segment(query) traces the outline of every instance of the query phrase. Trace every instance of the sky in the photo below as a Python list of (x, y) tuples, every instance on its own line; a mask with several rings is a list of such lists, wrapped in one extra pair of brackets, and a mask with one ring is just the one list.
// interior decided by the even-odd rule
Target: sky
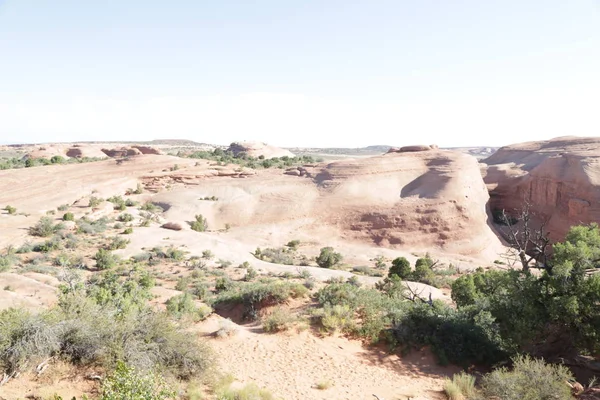
[(437, 144), (441, 146), (493, 146), (563, 136), (600, 136), (600, 0), (302, 0), (216, 0), (114, 0), (96, 1), (66, 0), (0, 0), (0, 143), (20, 143), (115, 140), (187, 139), (220, 145), (243, 140), (257, 140), (284, 147), (355, 147), (375, 145)]

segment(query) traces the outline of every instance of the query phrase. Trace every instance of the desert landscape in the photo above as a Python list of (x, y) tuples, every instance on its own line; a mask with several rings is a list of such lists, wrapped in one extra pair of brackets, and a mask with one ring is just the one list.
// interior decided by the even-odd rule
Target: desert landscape
[[(147, 399), (435, 399), (598, 398), (593, 376), (598, 376), (600, 297), (597, 272), (600, 247), (597, 204), (600, 199), (600, 138), (561, 137), (547, 141), (479, 148), (441, 149), (434, 145), (373, 146), (364, 151), (336, 149), (282, 149), (259, 142), (238, 142), (223, 146), (172, 140), (137, 143), (53, 143), (0, 146), (0, 367), (0, 399), (140, 398)], [(524, 396), (519, 379), (525, 379), (532, 392)]]

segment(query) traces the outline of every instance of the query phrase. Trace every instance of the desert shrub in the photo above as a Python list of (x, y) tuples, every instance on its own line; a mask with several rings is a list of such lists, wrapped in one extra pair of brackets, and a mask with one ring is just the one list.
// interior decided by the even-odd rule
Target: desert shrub
[(219, 268), (227, 268), (231, 266), (232, 264), (232, 262), (228, 260), (220, 259), (217, 262), (217, 266), (218, 264)]
[(410, 262), (404, 257), (398, 257), (392, 261), (392, 265), (389, 270), (388, 275), (390, 277), (393, 275), (399, 276), (398, 277), (403, 280), (407, 280), (411, 277), (412, 273)]
[(205, 232), (208, 228), (208, 224), (206, 218), (205, 218), (200, 214), (199, 214), (195, 216), (195, 221), (191, 222), (190, 225), (191, 229), (198, 232)]
[(286, 330), (290, 328), (292, 323), (294, 323), (297, 319), (297, 317), (288, 311), (281, 308), (277, 307), (267, 316), (261, 319), (262, 325), (265, 332), (277, 332)]
[(293, 250), (297, 250), (301, 242), (299, 241), (301, 240), (292, 240), (287, 243), (286, 246), (287, 247), (291, 248)]
[(109, 269), (115, 266), (118, 262), (118, 256), (114, 255), (110, 250), (100, 248), (96, 253), (94, 257), (96, 261), (96, 268), (103, 270)]
[(361, 274), (369, 276), (374, 276), (379, 277), (383, 276), (383, 272), (379, 270), (377, 270), (367, 266), (356, 266), (352, 268), (352, 272)]
[(122, 233), (122, 234), (129, 235), (127, 234), (132, 234), (133, 232), (133, 228), (131, 227), (127, 227), (127, 229), (126, 227)]
[(54, 235), (53, 237), (45, 241), (46, 242), (36, 244), (33, 249), (34, 251), (47, 253), (55, 250), (59, 250), (63, 248), (62, 238), (58, 235)]
[(88, 218), (83, 218), (78, 221), (77, 224), (78, 229), (76, 230), (80, 233), (93, 234), (98, 234), (104, 232), (108, 228), (107, 223), (108, 225), (108, 218), (103, 217), (99, 219), (94, 221), (86, 219)]
[(26, 240), (18, 249), (17, 247), (16, 253), (19, 254), (23, 254), (32, 252), (34, 250), (34, 246), (31, 242), (27, 241)]
[(152, 372), (145, 371), (142, 373), (135, 370), (135, 368), (127, 366), (124, 362), (119, 362), (114, 370), (102, 383), (102, 391), (101, 400), (167, 400), (175, 397), (176, 392), (168, 386), (166, 382), (160, 375), (156, 375)]
[(422, 263), (415, 266), (415, 269), (410, 279), (413, 281), (424, 283), (430, 285), (432, 285), (436, 279), (435, 275), (432, 269), (426, 263)]
[(454, 375), (451, 380), (446, 378), (444, 385), (444, 390), (449, 400), (461, 400), (474, 399), (477, 394), (477, 390), (475, 388), (475, 377), (466, 373), (462, 372)]
[(125, 202), (126, 207), (136, 207), (140, 204), (139, 203), (131, 199), (127, 199)]
[(386, 268), (385, 259), (382, 255), (375, 257), (373, 261), (375, 261), (375, 267), (378, 269), (384, 269)]
[(65, 221), (74, 221), (75, 218), (73, 213), (69, 212), (68, 212), (64, 214), (62, 218), (64, 222)]
[(212, 251), (207, 249), (202, 252), (202, 258), (207, 259), (212, 259), (214, 257), (214, 253), (213, 255)]
[(362, 286), (362, 284), (359, 279), (356, 275), (353, 275), (346, 280), (346, 283), (350, 284), (350, 285), (358, 287)]
[(175, 286), (175, 290), (181, 291), (185, 291), (188, 287), (190, 285), (191, 281), (190, 277), (184, 276), (183, 276), (178, 279), (176, 284)]
[(566, 382), (571, 381), (573, 377), (567, 368), (561, 365), (546, 364), (544, 361), (526, 356), (518, 356), (513, 359), (513, 369), (500, 368), (484, 376), (481, 383), (481, 390), (485, 398), (500, 398), (504, 400), (532, 400), (547, 399), (568, 400), (573, 398), (570, 389)]
[(205, 319), (212, 311), (208, 306), (197, 307), (190, 293), (184, 293), (170, 298), (166, 303), (167, 312), (176, 319), (189, 318), (195, 322)]
[(209, 294), (209, 290), (207, 285), (205, 283), (201, 282), (196, 282), (193, 286), (192, 292), (199, 300), (203, 300), (206, 299)]
[(46, 237), (50, 236), (58, 231), (63, 228), (63, 224), (54, 224), (52, 218), (48, 217), (42, 217), (35, 225), (29, 228), (29, 234), (33, 236)]
[(145, 202), (140, 208), (140, 210), (152, 213), (155, 213), (163, 211), (161, 207), (151, 202)]
[(134, 217), (129, 213), (122, 213), (124, 214), (120, 214), (117, 219), (121, 222), (129, 222), (133, 221)]
[(215, 290), (218, 292), (226, 291), (231, 290), (234, 286), (234, 282), (228, 277), (218, 277), (215, 282)]
[(99, 206), (103, 201), (103, 199), (93, 196), (92, 195), (89, 199), (89, 201), (88, 206), (94, 208)]
[(319, 309), (313, 313), (313, 317), (322, 327), (326, 331), (331, 333), (333, 332), (340, 331), (348, 333), (354, 331), (356, 326), (355, 321), (355, 312), (347, 305), (335, 304), (337, 305), (325, 305), (323, 308)]
[(335, 266), (341, 262), (343, 258), (340, 253), (336, 253), (332, 247), (325, 247), (320, 249), (320, 253), (316, 260), (317, 265), (322, 268), (331, 268)]
[(72, 265), (72, 260), (69, 254), (63, 253), (58, 254), (54, 259), (52, 263), (56, 266), (64, 267), (68, 267)]
[(251, 266), (248, 266), (246, 269), (246, 273), (243, 279), (245, 280), (243, 281), (251, 281), (256, 278), (258, 274), (256, 270)]
[(186, 252), (171, 245), (163, 252), (164, 259), (165, 258), (176, 261), (181, 261), (185, 258)]
[[(259, 255), (258, 258), (265, 261), (278, 264), (290, 265), (294, 265), (294, 255), (289, 252), (287, 248), (267, 248), (262, 250), (257, 249)], [(255, 254), (256, 257), (256, 251)]]
[(64, 204), (57, 207), (58, 212), (59, 211), (67, 211), (69, 207), (69, 205), (68, 204)]
[(215, 300), (216, 305), (227, 303), (240, 303), (244, 305), (244, 318), (252, 320), (257, 319), (259, 310), (265, 307), (281, 304), (291, 298), (299, 298), (306, 295), (308, 291), (303, 285), (296, 283), (277, 281), (265, 281), (263, 282), (255, 282), (242, 284), (225, 291), (221, 291)]
[(125, 249), (130, 242), (129, 240), (119, 236), (114, 236), (109, 242), (106, 247), (107, 250), (112, 250)]
[(4, 272), (8, 270), (16, 263), (17, 259), (14, 255), (10, 254), (6, 254), (4, 255), (0, 255), (0, 272)]
[(15, 207), (8, 205), (6, 206), (5, 206), (4, 210), (7, 211), (8, 214), (12, 215), (16, 214), (17, 210)]

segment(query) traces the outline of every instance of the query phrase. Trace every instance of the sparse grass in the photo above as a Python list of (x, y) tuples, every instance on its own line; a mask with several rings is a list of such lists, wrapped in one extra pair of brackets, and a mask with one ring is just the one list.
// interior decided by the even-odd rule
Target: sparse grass
[(275, 332), (284, 331), (290, 328), (294, 322), (298, 319), (296, 315), (292, 314), (287, 310), (277, 307), (272, 311), (269, 315), (262, 319), (262, 325), (265, 332)]
[(334, 383), (329, 380), (321, 380), (314, 386), (319, 390), (326, 390), (332, 387)]
[(81, 218), (77, 223), (78, 230), (77, 228), (78, 233), (95, 234), (103, 233), (108, 227), (107, 225), (109, 221), (107, 217), (103, 217), (99, 219), (94, 221), (85, 218)]
[(129, 222), (133, 221), (134, 217), (129, 213), (123, 213), (118, 216), (117, 220), (121, 222)]
[(133, 233), (133, 229), (132, 227), (128, 227), (121, 233), (127, 235), (129, 234), (132, 234)]
[(452, 380), (448, 379), (444, 381), (444, 390), (449, 400), (463, 400), (474, 399), (477, 393), (475, 386), (475, 377), (466, 373), (462, 372), (453, 376)]
[(4, 255), (0, 255), (0, 272), (4, 272), (9, 270), (17, 261), (17, 259), (14, 255), (10, 254), (6, 254)]
[(95, 196), (91, 196), (89, 199), (88, 207), (95, 208), (99, 206), (104, 200), (100, 198)]
[(218, 388), (216, 391), (216, 399), (219, 400), (275, 400), (274, 396), (267, 390), (259, 388), (256, 384), (250, 383), (241, 388), (231, 388), (230, 386)]
[(69, 208), (70, 207), (69, 204), (64, 204), (57, 207), (58, 212), (59, 211), (67, 211)]
[(207, 249), (202, 252), (202, 258), (210, 260), (211, 259), (214, 257), (214, 253), (213, 255), (212, 251)]

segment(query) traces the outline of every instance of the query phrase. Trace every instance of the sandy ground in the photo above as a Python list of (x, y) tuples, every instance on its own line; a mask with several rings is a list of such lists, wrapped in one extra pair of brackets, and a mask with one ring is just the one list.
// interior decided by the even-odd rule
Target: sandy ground
[[(272, 391), (274, 395), (288, 400), (303, 399), (374, 399), (373, 394), (384, 400), (409, 399), (445, 399), (441, 392), (444, 378), (458, 372), (457, 367), (440, 367), (428, 351), (414, 351), (403, 357), (389, 353), (380, 348), (365, 348), (361, 342), (336, 336), (318, 337), (311, 330), (293, 331), (276, 334), (264, 333), (258, 325), (238, 326), (237, 334), (226, 338), (216, 338), (211, 334), (219, 328), (220, 316), (212, 316), (197, 328), (199, 335), (207, 337), (211, 345), (215, 350), (223, 370), (228, 371), (241, 383), (253, 382)], [(316, 385), (327, 381), (331, 386), (324, 390), (319, 390)]]

